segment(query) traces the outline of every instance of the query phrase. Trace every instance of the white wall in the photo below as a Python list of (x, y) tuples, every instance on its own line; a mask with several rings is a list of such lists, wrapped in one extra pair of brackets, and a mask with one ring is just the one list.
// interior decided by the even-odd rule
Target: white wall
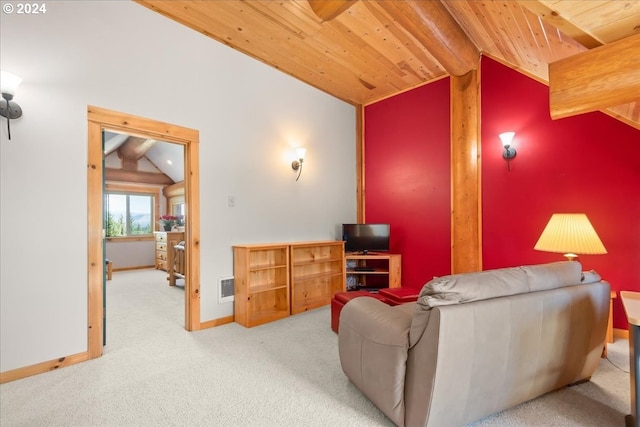
[(146, 240), (142, 241), (134, 241), (118, 242), (120, 241), (111, 242), (107, 241), (106, 246), (106, 256), (112, 263), (114, 270), (150, 266), (155, 266), (155, 241), (151, 240)]
[[(12, 140), (8, 142), (5, 119), (0, 120), (1, 177), (0, 310), (0, 368), (1, 372), (87, 351), (87, 171), (87, 105), (93, 105), (200, 130), (201, 246), (201, 322), (233, 314), (233, 303), (218, 304), (216, 280), (233, 274), (232, 245), (237, 243), (326, 239), (335, 239), (338, 223), (355, 221), (355, 110), (349, 105), (132, 2), (47, 1), (47, 14), (34, 16), (0, 13), (0, 66), (25, 78), (15, 97), (25, 111), (22, 118), (12, 122)], [(294, 140), (307, 147), (307, 158), (300, 182), (296, 182), (287, 153)], [(235, 197), (235, 207), (228, 207), (228, 196)]]

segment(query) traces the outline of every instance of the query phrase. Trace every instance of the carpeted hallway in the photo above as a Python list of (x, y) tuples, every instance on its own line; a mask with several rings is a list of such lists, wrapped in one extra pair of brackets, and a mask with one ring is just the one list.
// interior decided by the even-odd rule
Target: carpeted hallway
[[(330, 329), (330, 309), (326, 307), (250, 329), (231, 324), (192, 333), (184, 332), (184, 296), (182, 287), (169, 287), (163, 273), (155, 270), (115, 272), (112, 281), (107, 282), (107, 345), (102, 358), (0, 386), (0, 426), (342, 426), (390, 426), (394, 425), (351, 385), (341, 371), (337, 353), (337, 337)], [(603, 358), (591, 382), (552, 393), (476, 422), (472, 426), (624, 426), (624, 417), (629, 411), (629, 380), (627, 340), (617, 340), (609, 349), (609, 359), (623, 370)]]

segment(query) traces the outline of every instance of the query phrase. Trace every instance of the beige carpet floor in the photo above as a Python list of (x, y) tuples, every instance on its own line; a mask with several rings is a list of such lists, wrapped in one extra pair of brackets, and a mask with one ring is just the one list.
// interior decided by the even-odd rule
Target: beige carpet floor
[[(188, 333), (183, 329), (184, 297), (182, 288), (168, 286), (163, 273), (153, 270), (114, 272), (114, 279), (107, 284), (107, 344), (103, 357), (55, 371), (0, 385), (0, 426), (5, 427), (32, 426), (295, 426), (393, 426), (391, 422), (349, 382), (341, 371), (337, 351), (337, 337), (330, 329), (330, 309), (326, 307), (250, 329), (234, 324)], [(609, 360), (603, 359), (590, 382), (551, 393), (471, 424), (477, 426), (624, 426), (624, 415), (629, 412), (628, 341), (619, 340), (609, 346)]]

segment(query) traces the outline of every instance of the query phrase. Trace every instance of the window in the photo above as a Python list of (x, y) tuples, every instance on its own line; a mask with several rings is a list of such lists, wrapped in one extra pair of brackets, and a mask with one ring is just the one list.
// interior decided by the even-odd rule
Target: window
[(184, 218), (185, 214), (185, 205), (184, 201), (179, 203), (173, 204), (171, 205), (172, 211), (172, 215), (176, 216), (180, 216)]
[(106, 237), (121, 237), (147, 235), (151, 235), (153, 231), (154, 205), (154, 195), (135, 193), (123, 193), (107, 192), (105, 195), (105, 211), (106, 233)]

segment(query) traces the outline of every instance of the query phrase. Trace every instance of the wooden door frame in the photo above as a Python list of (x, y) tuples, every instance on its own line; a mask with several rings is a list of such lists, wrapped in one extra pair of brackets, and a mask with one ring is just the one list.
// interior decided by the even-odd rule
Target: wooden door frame
[(88, 352), (90, 360), (102, 356), (103, 342), (103, 279), (104, 269), (102, 208), (103, 204), (103, 162), (102, 131), (108, 130), (180, 144), (184, 146), (186, 214), (185, 233), (186, 254), (185, 303), (185, 330), (192, 331), (200, 329), (200, 245), (199, 156), (199, 131), (149, 119), (92, 106), (88, 106), (88, 229)]

